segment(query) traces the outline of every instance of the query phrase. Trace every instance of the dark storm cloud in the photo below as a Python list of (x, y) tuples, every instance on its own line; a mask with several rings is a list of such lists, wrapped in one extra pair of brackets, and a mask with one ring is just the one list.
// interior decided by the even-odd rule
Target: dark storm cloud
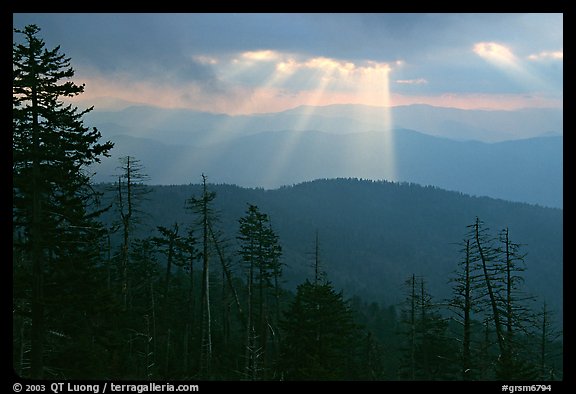
[[(272, 49), (348, 59), (367, 59), (382, 61), (426, 55), (444, 46), (456, 46), (469, 47), (475, 40), (486, 41), (496, 40), (537, 43), (541, 46), (549, 45), (551, 40), (557, 40), (562, 31), (561, 16), (553, 15), (536, 16), (517, 14), (266, 14), (158, 14), (16, 14), (14, 20), (17, 25), (36, 22), (53, 41), (64, 44), (70, 50), (77, 50), (92, 61), (107, 66), (119, 56), (129, 59), (133, 57), (150, 59), (177, 52), (218, 53), (265, 49)], [(539, 27), (535, 18), (544, 19), (548, 25)]]
[(14, 25), (18, 28), (30, 23), (38, 24), (42, 29), (41, 34), (50, 48), (59, 44), (66, 55), (73, 58), (78, 67), (88, 66), (92, 69), (102, 73), (119, 72), (134, 78), (160, 78), (166, 81), (212, 81), (215, 77), (211, 66), (194, 61), (192, 47), (189, 42), (194, 40), (193, 34), (186, 33), (182, 17), (176, 19), (180, 24), (174, 24), (168, 15), (156, 14), (33, 14), (14, 15)]
[[(552, 51), (563, 51), (563, 14), (348, 14), (344, 13), (260, 14), (175, 14), (163, 13), (141, 14), (55, 14), (14, 14), (15, 28), (36, 22), (42, 29), (42, 36), (50, 47), (60, 45), (65, 54), (73, 58), (76, 72), (117, 76), (134, 81), (143, 80), (172, 85), (190, 84), (223, 92), (238, 82), (253, 87), (267, 80), (269, 72), (263, 68), (234, 74), (231, 69), (232, 60), (247, 51), (271, 50), (287, 55), (296, 54), (301, 61), (311, 58), (323, 57), (363, 64), (368, 61), (402, 65), (393, 67), (392, 79), (401, 81), (426, 80), (425, 84), (394, 84), (396, 92), (409, 94), (417, 90), (419, 94), (466, 93), (521, 93), (530, 91), (530, 86), (521, 83), (479, 57), (472, 49), (477, 42), (495, 42), (506, 46), (517, 56), (521, 66), (537, 74), (562, 96), (562, 60), (552, 59), (552, 65), (527, 60), (529, 56)], [(225, 79), (227, 75), (235, 75), (236, 80)], [(215, 60), (203, 62), (202, 57)]]

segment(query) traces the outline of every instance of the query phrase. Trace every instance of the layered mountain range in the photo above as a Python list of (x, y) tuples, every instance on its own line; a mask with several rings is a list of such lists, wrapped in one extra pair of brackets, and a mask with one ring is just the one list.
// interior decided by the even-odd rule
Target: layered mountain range
[(462, 110), (419, 105), (384, 108), (352, 105), (334, 105), (323, 107), (301, 107), (278, 113), (235, 116), (140, 106), (134, 106), (113, 112), (94, 111), (86, 116), (86, 124), (98, 127), (104, 137), (116, 143), (111, 157), (94, 169), (96, 182), (111, 181), (118, 172), (118, 158), (129, 155), (139, 159), (153, 184), (187, 184), (195, 181), (194, 174), (205, 173), (213, 183), (228, 183), (246, 187), (275, 188), (321, 178), (354, 177), (375, 180), (386, 180), (431, 185), (476, 196), (485, 196), (552, 207), (563, 207), (563, 111), (554, 109), (527, 109), (515, 111)]

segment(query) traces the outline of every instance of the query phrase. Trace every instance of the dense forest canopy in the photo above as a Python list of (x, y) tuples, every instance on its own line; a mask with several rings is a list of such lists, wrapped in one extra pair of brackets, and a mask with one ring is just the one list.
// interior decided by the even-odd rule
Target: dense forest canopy
[[(399, 287), (411, 270), (427, 277), (431, 287), (438, 296), (446, 297), (449, 291), (444, 280), (452, 271), (458, 257), (459, 243), (468, 224), (478, 215), (496, 232), (505, 227), (526, 247), (526, 286), (553, 304), (555, 309), (562, 310), (563, 210), (487, 198), (473, 197), (432, 187), (383, 181), (379, 182), (355, 179), (319, 180), (273, 190), (242, 188), (231, 185), (210, 185), (219, 197), (214, 202), (216, 210), (220, 212), (220, 223), (229, 235), (238, 230), (237, 218), (242, 216), (247, 203), (255, 204), (268, 214), (277, 231), (284, 249), (284, 256), (291, 261), (284, 275), (292, 289), (308, 275), (314, 249), (315, 233), (319, 232), (320, 248), (332, 281), (342, 288), (351, 296), (355, 294), (389, 304), (400, 301)], [(140, 228), (140, 236), (148, 236), (154, 229), (154, 223), (167, 226), (174, 222), (187, 223), (192, 220), (185, 212), (183, 200), (189, 195), (198, 193), (199, 185), (151, 186), (152, 192), (142, 204), (148, 225)], [(101, 217), (106, 221), (110, 220), (112, 213), (108, 212)], [(106, 185), (96, 185), (104, 189)]]

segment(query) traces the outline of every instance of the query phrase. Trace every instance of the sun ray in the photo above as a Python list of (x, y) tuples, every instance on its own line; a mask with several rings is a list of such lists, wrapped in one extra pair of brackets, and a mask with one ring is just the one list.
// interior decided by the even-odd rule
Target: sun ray
[[(262, 184), (277, 186), (279, 180), (285, 175), (296, 150), (301, 147), (305, 137), (315, 126), (311, 123), (318, 107), (330, 104), (361, 104), (375, 106), (364, 111), (363, 130), (338, 130), (338, 133), (351, 134), (361, 132), (376, 132), (376, 136), (372, 135), (345, 137), (350, 141), (343, 151), (327, 153), (341, 176), (347, 176), (396, 180), (394, 146), (390, 108), (390, 86), (389, 75), (392, 69), (389, 64), (369, 61), (358, 63), (324, 57), (307, 57), (268, 50), (238, 53), (226, 58), (197, 57), (195, 61), (210, 64), (228, 93), (220, 98), (215, 92), (211, 99), (218, 99), (220, 108), (228, 108), (222, 114), (222, 118), (215, 122), (210, 130), (201, 130), (195, 134), (195, 145), (204, 146), (229, 141), (256, 132), (283, 131), (274, 136), (281, 145), (262, 173)], [(275, 128), (267, 129), (262, 120), (270, 102), (298, 103), (301, 107), (297, 114), (285, 124), (286, 131)], [(320, 173), (332, 174), (324, 167)], [(318, 131), (336, 132), (332, 130), (318, 129)]]
[(308, 127), (311, 115), (313, 115), (314, 107), (320, 103), (324, 94), (330, 83), (331, 77), (334, 71), (333, 69), (324, 70), (318, 68), (310, 77), (310, 81), (317, 81), (317, 86), (313, 89), (306, 103), (302, 110), (300, 117), (291, 130), (284, 131), (283, 140), (283, 147), (276, 155), (274, 161), (270, 163), (264, 176), (264, 183), (269, 184), (276, 184), (282, 173), (285, 171), (290, 159), (293, 155), (294, 151), (300, 142), (304, 133), (309, 132)]
[(363, 117), (366, 124), (374, 126), (368, 130), (357, 130), (363, 133), (352, 140), (345, 159), (350, 167), (358, 177), (373, 179), (384, 179), (394, 181), (397, 177), (396, 171), (393, 126), (393, 121), (391, 112), (390, 85), (389, 75), (392, 69), (387, 64), (375, 65), (364, 69), (356, 85), (356, 93), (360, 101), (372, 103), (373, 107), (367, 109), (360, 107), (361, 113), (357, 113), (355, 117)]
[[(262, 93), (267, 94), (274, 94), (276, 87), (281, 85), (290, 75), (292, 71), (282, 70), (278, 70), (278, 67), (273, 64), (268, 64), (265, 70), (268, 72), (267, 76), (262, 77), (262, 70), (259, 71), (260, 80), (256, 89), (245, 88), (245, 94), (242, 100), (235, 100), (236, 104), (234, 111), (235, 117), (231, 116), (219, 124), (212, 134), (217, 136), (232, 133), (245, 134), (250, 124), (250, 117), (245, 115), (261, 112)], [(244, 53), (242, 57), (250, 60), (246, 62), (233, 62), (224, 70), (224, 74), (229, 78), (242, 79), (242, 74), (250, 74), (254, 73), (254, 68), (261, 66), (261, 62), (268, 62), (278, 56), (274, 51), (260, 51)], [(235, 130), (231, 129), (234, 124)], [(215, 141), (206, 141), (208, 143)]]
[(474, 45), (473, 50), (475, 54), (502, 71), (509, 77), (514, 80), (519, 84), (524, 87), (530, 88), (531, 90), (544, 91), (549, 90), (545, 81), (539, 77), (526, 66), (522, 64), (521, 60), (505, 45), (493, 42), (479, 42)]

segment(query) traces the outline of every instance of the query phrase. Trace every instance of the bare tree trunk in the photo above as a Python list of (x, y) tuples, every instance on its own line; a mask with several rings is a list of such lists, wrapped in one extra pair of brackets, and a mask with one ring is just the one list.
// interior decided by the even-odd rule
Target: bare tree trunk
[(501, 318), (497, 303), (496, 296), (493, 289), (490, 276), (488, 272), (488, 263), (482, 243), (480, 239), (479, 228), (479, 221), (477, 218), (475, 226), (475, 240), (480, 255), (486, 287), (489, 295), (495, 327), (499, 349), (505, 363), (508, 361), (508, 353), (502, 330)]
[(463, 337), (463, 344), (462, 379), (465, 380), (470, 380), (471, 356), (471, 306), (472, 302), (471, 297), (470, 261), (470, 241), (466, 239), (465, 260), (465, 277), (464, 300), (464, 308)]
[(265, 289), (264, 271), (265, 269), (263, 264), (261, 262), (259, 269), (259, 319), (258, 323), (259, 327), (259, 349), (261, 349), (262, 355), (262, 366), (264, 373), (267, 369), (268, 365), (267, 350), (268, 332), (267, 299)]
[(505, 237), (504, 241), (505, 245), (506, 267), (506, 328), (507, 332), (506, 339), (509, 349), (511, 345), (513, 333), (513, 322), (512, 299), (512, 291), (513, 285), (512, 280), (512, 264), (510, 247), (509, 234), (508, 229), (505, 229)]
[(145, 315), (146, 329), (146, 334), (145, 341), (146, 339), (145, 348), (145, 364), (146, 380), (152, 380), (153, 375), (152, 371), (152, 367), (154, 366), (153, 356), (153, 352), (151, 346), (151, 341), (153, 340), (150, 327), (150, 320), (148, 315)]
[(127, 191), (127, 212), (124, 212), (124, 202), (122, 188), (122, 176), (118, 176), (118, 195), (120, 207), (120, 213), (122, 221), (123, 231), (123, 241), (121, 251), (122, 251), (121, 260), (121, 291), (123, 311), (127, 311), (128, 287), (128, 276), (129, 254), (129, 249), (130, 223), (132, 216), (131, 181), (130, 158), (128, 155), (126, 163)]
[[(151, 299), (152, 329), (151, 337), (152, 345), (152, 359), (151, 361), (154, 366), (155, 364), (156, 356), (157, 352), (156, 345), (156, 304), (154, 294), (154, 288), (152, 278), (149, 274), (150, 294)], [(151, 371), (151, 367), (150, 368)]]
[(253, 368), (253, 354), (252, 350), (254, 346), (253, 342), (252, 327), (252, 297), (253, 275), (253, 262), (251, 261), (249, 269), (247, 285), (247, 308), (246, 331), (245, 354), (245, 372), (247, 376), (251, 376), (251, 371)]
[(208, 196), (206, 188), (206, 178), (203, 174), (203, 204), (202, 208), (203, 238), (203, 265), (202, 288), (202, 303), (201, 301), (202, 313), (201, 354), (201, 370), (206, 377), (210, 376), (212, 353), (211, 325), (209, 284), (209, 257), (208, 252), (209, 230), (208, 205)]
[(25, 349), (26, 342), (24, 332), (25, 334), (25, 329), (24, 318), (20, 318), (17, 320), (19, 320), (18, 324), (19, 328), (18, 332), (19, 334), (19, 364), (18, 366), (19, 376), (23, 377), (25, 354), (26, 354)]
[(230, 323), (230, 319), (229, 314), (230, 310), (228, 301), (227, 288), (225, 280), (225, 273), (226, 272), (222, 271), (222, 275), (221, 300), (222, 323), (223, 327), (222, 334), (223, 332), (223, 348), (226, 349), (228, 348), (229, 335)]
[(232, 291), (235, 303), (242, 322), (244, 322), (245, 319), (238, 295), (232, 280), (232, 274), (225, 260), (222, 250), (220, 246), (220, 242), (218, 241), (210, 223), (208, 223), (210, 234), (221, 264), (229, 289)]
[(188, 306), (189, 304), (188, 321), (189, 322), (186, 326), (186, 344), (185, 348), (186, 354), (186, 363), (185, 370), (189, 371), (192, 366), (190, 360), (189, 361), (190, 356), (191, 346), (194, 342), (194, 337), (193, 332), (195, 313), (195, 300), (194, 269), (194, 250), (192, 249), (190, 253), (190, 257), (189, 288), (189, 295)]
[(41, 212), (40, 170), (40, 143), (38, 113), (38, 99), (36, 83), (33, 83), (31, 95), (32, 95), (32, 127), (33, 149), (32, 177), (33, 191), (31, 234), (32, 248), (32, 269), (33, 277), (32, 282), (32, 302), (31, 353), (31, 377), (35, 379), (43, 379), (44, 360), (43, 357), (45, 323), (44, 310), (44, 299), (43, 284), (44, 268), (43, 245), (41, 226), (42, 217)]

